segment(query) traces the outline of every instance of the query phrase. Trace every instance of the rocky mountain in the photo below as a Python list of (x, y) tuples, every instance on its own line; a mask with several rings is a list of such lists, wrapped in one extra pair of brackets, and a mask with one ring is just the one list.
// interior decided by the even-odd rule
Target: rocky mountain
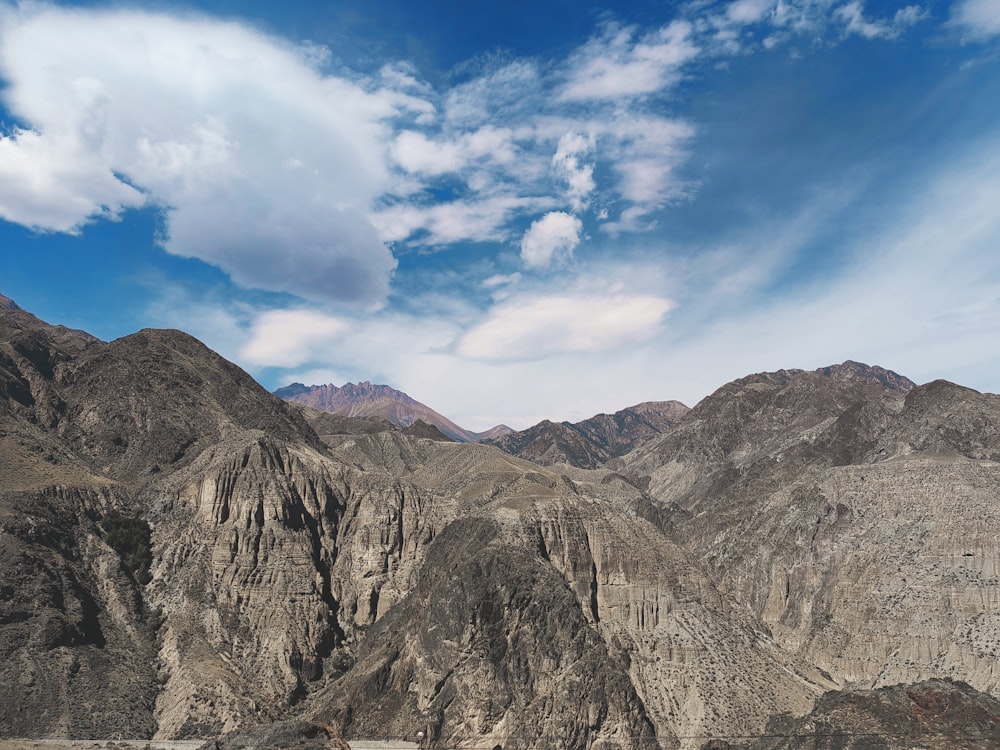
[(348, 383), (341, 387), (331, 385), (320, 385), (306, 386), (298, 382), (276, 390), (274, 394), (284, 400), (305, 405), (317, 410), (348, 417), (359, 417), (380, 420), (402, 427), (408, 427), (418, 420), (434, 427), (451, 439), (461, 442), (475, 442), (511, 431), (509, 427), (498, 425), (483, 433), (477, 433), (464, 429), (432, 409), (402, 392), (385, 385), (373, 384), (367, 381), (356, 384)]
[[(751, 376), (721, 388), (655, 438), (601, 470), (541, 466), (490, 447), (422, 437), (365, 418), (319, 415), (270, 395), (240, 370), (179, 331), (147, 331), (109, 343), (47, 324), (6, 303), (0, 307), (0, 736), (205, 738), (213, 747), (318, 746), (335, 738), (423, 737), (426, 747), (696, 748), (746, 738), (777, 743), (828, 726), (858, 726), (877, 703), (881, 739), (907, 731), (950, 731), (960, 719), (990, 732), (996, 683), (996, 502), (1000, 481), (999, 398), (940, 382), (918, 387), (886, 371), (854, 365)], [(946, 688), (925, 680), (948, 677), (969, 684)]]
[(996, 694), (1000, 685), (996, 657), (1000, 621), (994, 616), (1000, 512), (995, 501), (1000, 484), (1000, 398), (941, 381), (919, 386), (884, 370), (847, 363), (813, 372), (785, 371), (755, 375), (730, 383), (698, 404), (671, 432), (611, 464), (651, 495), (687, 549), (703, 564), (724, 595), (748, 609), (784, 648), (818, 666), (839, 684), (874, 688), (942, 676), (964, 681), (981, 691)]
[(611, 414), (600, 414), (578, 423), (544, 421), (528, 429), (484, 440), (506, 452), (543, 465), (566, 464), (580, 468), (597, 468), (612, 458), (622, 456), (647, 441), (670, 430), (688, 410), (688, 406), (676, 401), (642, 403)]
[(445, 435), (436, 427), (416, 419), (412, 424), (401, 427), (386, 420), (366, 417), (351, 417), (319, 410), (311, 407), (296, 405), (295, 407), (320, 437), (325, 440), (333, 436), (369, 434), (388, 431), (395, 431), (416, 437), (422, 437), (434, 440), (452, 441), (453, 439)]

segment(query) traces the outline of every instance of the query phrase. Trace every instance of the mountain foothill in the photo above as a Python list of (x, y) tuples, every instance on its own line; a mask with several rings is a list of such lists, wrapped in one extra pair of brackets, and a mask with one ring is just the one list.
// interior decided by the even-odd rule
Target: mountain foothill
[(469, 432), (387, 385), (291, 386), (272, 395), (236, 366), (180, 331), (146, 330), (112, 341), (44, 322), (0, 296), (0, 737), (80, 739), (198, 739), (208, 748), (335, 747), (343, 740), (395, 738), (428, 747), (577, 748), (986, 748), (1000, 745), (1000, 398), (942, 380), (920, 385), (881, 367), (848, 362), (824, 368), (757, 373), (724, 385), (690, 409), (674, 401), (645, 403), (576, 423), (545, 422), (523, 431)]

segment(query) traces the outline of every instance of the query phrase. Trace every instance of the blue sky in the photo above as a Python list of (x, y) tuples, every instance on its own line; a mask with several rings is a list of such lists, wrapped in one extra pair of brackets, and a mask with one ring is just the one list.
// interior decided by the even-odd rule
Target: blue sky
[(186, 329), (252, 373), (266, 386), (366, 380), (390, 383), (472, 429), (586, 417), (646, 400), (677, 398), (691, 404), (731, 378), (762, 370), (817, 367), (850, 358), (893, 368), (920, 382), (943, 377), (984, 391), (1000, 390), (1000, 0), (876, 3), (847, 0), (736, 0), (729, 2), (583, 4), (559, 0), (480, 6), (451, 2), (266, 2), (13, 4), (0, 0), (0, 291), (41, 317), (111, 339), (148, 326)]

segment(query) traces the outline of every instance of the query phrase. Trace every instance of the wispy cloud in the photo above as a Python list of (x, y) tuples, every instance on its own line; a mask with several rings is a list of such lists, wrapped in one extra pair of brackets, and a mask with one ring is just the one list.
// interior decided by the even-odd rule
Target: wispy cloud
[(462, 357), (476, 360), (501, 361), (536, 360), (567, 353), (590, 353), (615, 349), (649, 339), (657, 333), (660, 325), (674, 304), (670, 301), (659, 297), (611, 293), (603, 295), (542, 295), (513, 298), (495, 307), (485, 320), (464, 334), (458, 343), (457, 350)]
[(571, 55), (566, 65), (567, 80), (559, 95), (564, 101), (625, 100), (658, 92), (675, 84), (680, 78), (683, 65), (696, 57), (700, 50), (692, 41), (693, 28), (688, 21), (679, 20), (656, 30), (637, 37), (636, 30), (611, 23), (606, 25), (600, 34)]
[(853, 0), (836, 8), (833, 17), (845, 24), (845, 34), (855, 34), (868, 39), (891, 39), (897, 37), (909, 27), (927, 17), (927, 11), (918, 5), (910, 5), (898, 10), (891, 19), (880, 19), (874, 20), (865, 16), (863, 3), (859, 0)]
[(1000, 35), (1000, 3), (995, 0), (957, 0), (952, 7), (950, 23), (965, 32), (973, 39), (981, 40), (990, 38)]

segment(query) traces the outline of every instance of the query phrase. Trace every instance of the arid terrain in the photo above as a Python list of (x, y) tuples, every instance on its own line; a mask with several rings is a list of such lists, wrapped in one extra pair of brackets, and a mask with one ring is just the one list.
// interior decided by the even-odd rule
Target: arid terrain
[[(486, 445), (454, 442), (427, 425), (405, 430), (363, 416), (337, 417), (277, 399), (236, 367), (180, 331), (145, 330), (110, 343), (45, 323), (0, 297), (0, 737), (97, 740), (190, 741), (221, 749), (264, 746), (277, 736), (297, 747), (326, 746), (329, 731), (345, 738), (415, 740), (436, 748), (995, 747), (1000, 735), (1000, 584), (1000, 398), (941, 381), (919, 385), (882, 368), (850, 362), (815, 371), (788, 370), (752, 375), (724, 386), (691, 409), (670, 405), (589, 422), (585, 469), (542, 446), (546, 466)], [(0, 750), (42, 746), (5, 740)]]

